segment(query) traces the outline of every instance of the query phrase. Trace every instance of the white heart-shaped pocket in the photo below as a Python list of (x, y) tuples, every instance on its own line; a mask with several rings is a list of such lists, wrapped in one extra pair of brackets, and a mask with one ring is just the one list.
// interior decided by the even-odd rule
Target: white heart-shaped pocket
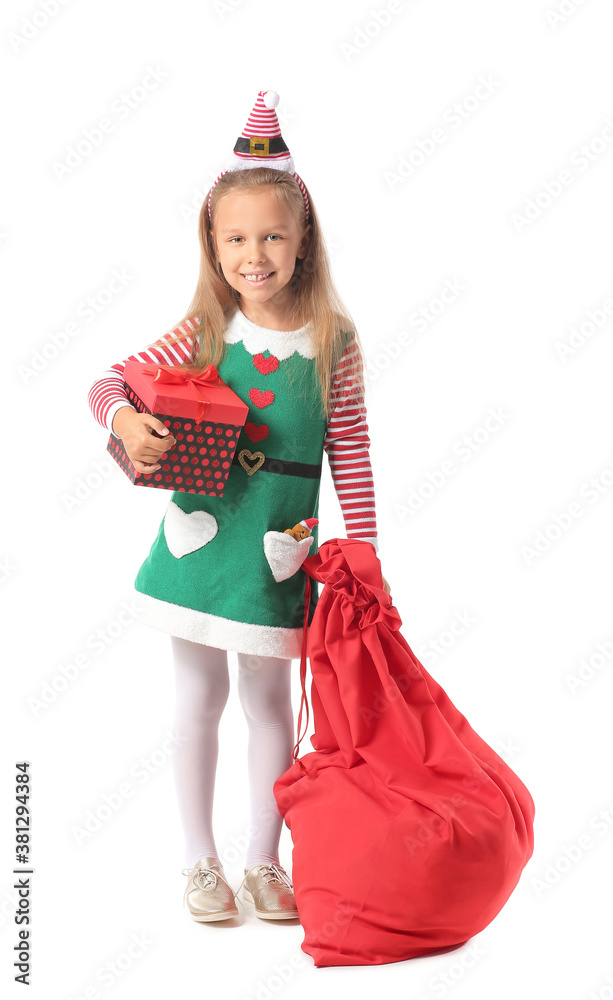
[(168, 548), (172, 555), (178, 559), (201, 548), (213, 539), (218, 531), (218, 523), (215, 517), (208, 512), (196, 510), (190, 513), (184, 511), (172, 500), (168, 506), (164, 519), (164, 534)]
[(267, 531), (264, 536), (264, 551), (276, 582), (280, 582), (295, 574), (308, 554), (313, 539), (313, 535), (297, 541), (291, 534), (274, 531)]

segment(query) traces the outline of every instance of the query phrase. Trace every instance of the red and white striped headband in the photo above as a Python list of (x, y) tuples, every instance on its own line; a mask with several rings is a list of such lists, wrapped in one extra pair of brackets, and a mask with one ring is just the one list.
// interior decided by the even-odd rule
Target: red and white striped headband
[(230, 171), (265, 166), (289, 172), (296, 180), (304, 198), (307, 222), (309, 218), (309, 200), (304, 183), (294, 169), (294, 163), (289, 150), (282, 137), (279, 123), (275, 109), (279, 101), (279, 94), (272, 90), (259, 92), (255, 103), (242, 133), (237, 140), (233, 152), (234, 156), (226, 168), (221, 171), (215, 180), (208, 195), (208, 214), (211, 219), (211, 197), (213, 189), (223, 175)]

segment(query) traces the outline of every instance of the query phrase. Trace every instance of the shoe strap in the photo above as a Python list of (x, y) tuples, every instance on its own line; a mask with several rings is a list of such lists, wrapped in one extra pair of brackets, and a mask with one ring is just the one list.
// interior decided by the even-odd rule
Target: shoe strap
[[(221, 879), (229, 888), (236, 900), (238, 899), (238, 895), (234, 891), (229, 883), (221, 871), (215, 867), (209, 866), (196, 866), (189, 868), (183, 868), (182, 874), (194, 877), (194, 881), (200, 888), (205, 889), (210, 885), (214, 890), (218, 879)], [(184, 902), (185, 904), (187, 894), (190, 889), (189, 879), (184, 894)], [(203, 884), (202, 876), (206, 876), (208, 884)], [(212, 883), (208, 881), (212, 879)]]
[(276, 883), (284, 885), (293, 890), (293, 884), (286, 872), (281, 866), (273, 862), (273, 863), (255, 865), (246, 873), (239, 887), (239, 892), (248, 876), (258, 869), (262, 869), (262, 876), (272, 876), (265, 880), (269, 883)]

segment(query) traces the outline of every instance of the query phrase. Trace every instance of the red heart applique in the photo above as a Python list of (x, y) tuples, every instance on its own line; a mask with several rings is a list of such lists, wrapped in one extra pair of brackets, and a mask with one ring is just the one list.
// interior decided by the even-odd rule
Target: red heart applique
[(269, 427), (264, 424), (258, 426), (251, 421), (246, 421), (244, 426), (245, 432), (251, 441), (256, 442), (267, 437), (269, 433)]
[(271, 404), (274, 400), (275, 394), (272, 390), (267, 390), (263, 392), (256, 388), (250, 389), (248, 394), (253, 403), (259, 408), (263, 408)]
[(267, 374), (277, 369), (279, 365), (279, 360), (274, 355), (270, 355), (265, 359), (262, 353), (259, 353), (253, 357), (253, 362), (258, 371), (262, 374)]

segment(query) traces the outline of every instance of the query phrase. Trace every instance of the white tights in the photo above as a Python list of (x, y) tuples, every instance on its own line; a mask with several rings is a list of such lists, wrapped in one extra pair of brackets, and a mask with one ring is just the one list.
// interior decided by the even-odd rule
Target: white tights
[[(212, 828), (213, 799), (218, 753), (218, 725), (229, 694), (230, 685), (226, 650), (171, 636), (176, 688), (175, 734), (186, 739), (172, 757), (176, 792), (185, 840), (185, 859), (190, 868), (204, 855), (219, 858)], [(283, 820), (278, 811), (272, 789), (273, 781), (291, 765), (294, 742), (294, 724), (291, 700), (291, 659), (238, 654), (238, 695), (248, 723), (248, 772), (250, 792), (251, 834), (245, 862), (247, 870), (258, 863), (279, 862), (279, 843)]]

